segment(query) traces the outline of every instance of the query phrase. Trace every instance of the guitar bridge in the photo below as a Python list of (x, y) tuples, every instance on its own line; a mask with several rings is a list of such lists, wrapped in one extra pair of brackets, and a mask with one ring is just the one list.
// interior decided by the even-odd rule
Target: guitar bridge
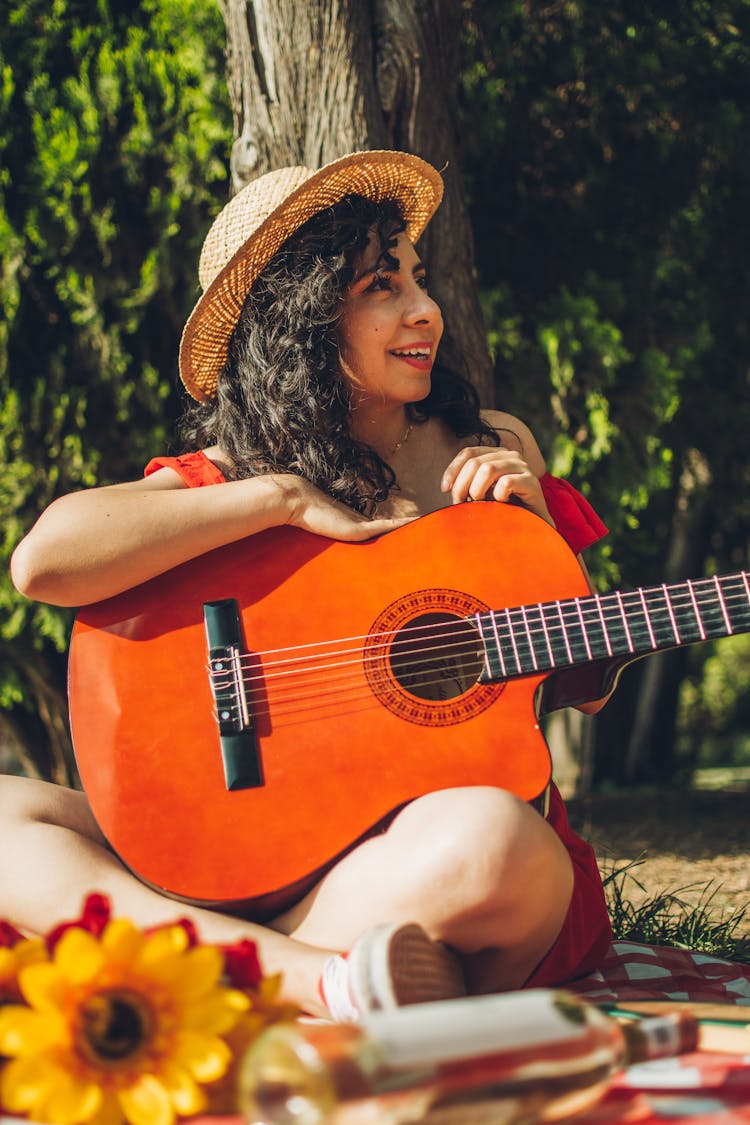
[(238, 603), (235, 599), (223, 599), (219, 601), (204, 603), (203, 609), (209, 656), (208, 670), (211, 689), (216, 708), (216, 714), (226, 787), (231, 791), (262, 786), (263, 780), (260, 759), (242, 666), (245, 653)]

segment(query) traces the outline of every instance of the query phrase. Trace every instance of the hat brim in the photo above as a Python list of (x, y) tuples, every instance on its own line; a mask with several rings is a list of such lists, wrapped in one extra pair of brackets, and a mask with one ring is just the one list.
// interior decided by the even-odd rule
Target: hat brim
[(371, 151), (347, 155), (317, 170), (277, 206), (239, 248), (206, 288), (187, 321), (180, 344), (179, 363), (182, 381), (192, 397), (204, 403), (214, 397), (219, 375), (225, 362), (229, 340), (237, 324), (245, 299), (258, 274), (288, 238), (310, 218), (350, 194), (357, 194), (373, 200), (394, 199), (400, 204), (406, 224), (406, 232), (412, 243), (417, 240), (437, 208), (443, 196), (443, 178), (430, 164), (410, 154), (388, 151)]

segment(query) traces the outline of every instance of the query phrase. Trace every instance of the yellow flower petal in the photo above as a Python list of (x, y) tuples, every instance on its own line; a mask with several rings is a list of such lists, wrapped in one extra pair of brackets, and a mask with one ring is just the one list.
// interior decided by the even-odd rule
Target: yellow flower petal
[(89, 1125), (120, 1125), (123, 1121), (123, 1110), (115, 1094), (102, 1090), (102, 1101), (98, 1111), (90, 1120)]
[(65, 932), (55, 950), (54, 960), (61, 973), (73, 984), (84, 983), (93, 979), (101, 970), (105, 962), (105, 954), (97, 938), (85, 930), (75, 927)]
[(182, 926), (168, 926), (159, 929), (148, 935), (143, 944), (138, 963), (140, 967), (152, 967), (166, 959), (168, 961), (183, 954), (188, 947), (188, 935)]
[(109, 922), (101, 938), (101, 944), (111, 958), (119, 962), (132, 964), (136, 959), (144, 943), (144, 935), (128, 919), (118, 918)]
[(31, 1006), (40, 1010), (49, 1009), (58, 1010), (66, 990), (66, 983), (57, 966), (49, 962), (42, 962), (26, 966), (19, 973), (19, 987), (24, 997)]
[(67, 1037), (65, 1023), (57, 1012), (40, 1013), (21, 1005), (6, 1005), (0, 1009), (0, 1054), (12, 1057), (20, 1055), (39, 1055), (53, 1047), (65, 1043)]
[(132, 1125), (173, 1125), (175, 1114), (171, 1099), (163, 1084), (153, 1075), (147, 1074), (142, 1076), (127, 1089), (118, 1092), (118, 1098), (125, 1116)]
[(219, 949), (213, 946), (199, 946), (188, 951), (181, 959), (181, 970), (179, 984), (181, 997), (187, 1004), (199, 998), (202, 994), (217, 986), (223, 970), (224, 957)]
[(231, 1052), (224, 1040), (193, 1031), (181, 1030), (175, 1035), (173, 1058), (187, 1068), (194, 1078), (201, 1083), (214, 1081), (224, 1074), (231, 1060)]
[(39, 1111), (50, 1125), (75, 1125), (79, 1122), (87, 1122), (98, 1110), (102, 1101), (100, 1089), (92, 1082), (81, 1082), (69, 1073), (60, 1074), (44, 1100), (39, 1103)]
[(222, 989), (213, 991), (204, 998), (191, 1004), (185, 1013), (183, 1024), (186, 1028), (192, 1028), (208, 1034), (223, 1034), (236, 1024), (238, 1020), (250, 1006), (249, 1000), (244, 994), (234, 990)]
[(49, 1083), (50, 1079), (45, 1071), (39, 1067), (37, 1060), (32, 1058), (20, 1058), (7, 1062), (0, 1073), (0, 1102), (5, 1109), (17, 1113), (25, 1113), (32, 1110)]
[(206, 1106), (206, 1096), (191, 1076), (184, 1068), (173, 1063), (168, 1063), (160, 1068), (159, 1077), (167, 1090), (178, 1115), (183, 1116), (195, 1115), (203, 1111)]

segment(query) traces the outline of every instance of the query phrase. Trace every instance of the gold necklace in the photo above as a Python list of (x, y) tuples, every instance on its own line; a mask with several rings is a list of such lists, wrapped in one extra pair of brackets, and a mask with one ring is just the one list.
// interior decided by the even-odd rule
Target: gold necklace
[(406, 444), (413, 429), (413, 422), (410, 421), (402, 437), (401, 438), (390, 451), (389, 456), (393, 456), (397, 452)]

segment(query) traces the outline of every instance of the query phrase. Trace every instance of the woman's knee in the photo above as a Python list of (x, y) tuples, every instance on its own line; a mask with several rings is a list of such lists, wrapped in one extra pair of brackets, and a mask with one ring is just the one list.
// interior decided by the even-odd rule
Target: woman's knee
[(533, 808), (506, 790), (484, 786), (444, 790), (428, 794), (407, 806), (389, 830), (398, 846), (403, 846), (406, 835), (437, 863), (450, 868), (451, 878), (465, 878), (471, 882), (484, 881), (495, 887), (499, 875), (515, 879), (522, 876), (524, 870), (557, 846), (566, 854), (557, 836)]
[[(478, 948), (492, 930), (499, 926), (506, 941), (524, 940), (546, 914), (563, 920), (572, 893), (573, 875), (570, 857), (556, 833), (531, 806), (504, 790), (488, 787), (473, 787), (431, 793), (408, 806), (391, 828), (411, 836), (423, 878), (433, 886), (438, 910), (443, 905), (452, 930), (475, 933)], [(403, 839), (398, 841), (402, 856), (405, 852)]]
[(102, 838), (85, 796), (82, 792), (37, 779), (2, 774), (0, 778), (0, 823), (5, 827), (17, 829), (36, 825), (51, 824), (97, 840)]

